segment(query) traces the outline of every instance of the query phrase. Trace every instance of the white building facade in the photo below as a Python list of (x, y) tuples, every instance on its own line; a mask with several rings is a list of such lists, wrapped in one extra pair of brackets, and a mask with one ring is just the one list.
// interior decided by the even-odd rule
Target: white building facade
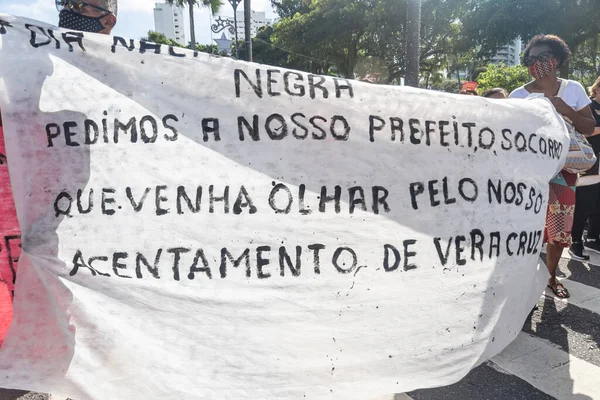
[(186, 39), (184, 25), (184, 19), (183, 8), (168, 4), (160, 3), (156, 3), (155, 6), (154, 11), (155, 31), (163, 34), (168, 38), (173, 40), (185, 46), (188, 44)]
[[(266, 19), (266, 12), (260, 12), (252, 11), (251, 22), (251, 37), (255, 37), (261, 27), (270, 26), (274, 23), (271, 19)], [(240, 41), (245, 40), (245, 30), (244, 15), (243, 11), (237, 11), (237, 24), (238, 38)], [(231, 24), (231, 26), (234, 26), (234, 16), (220, 16), (223, 18), (228, 20)], [(235, 36), (229, 32), (229, 28), (224, 31), (229, 39), (235, 39)]]
[(523, 48), (522, 40), (518, 38), (514, 40), (514, 41), (498, 50), (498, 52), (491, 58), (491, 62), (495, 64), (503, 64), (507, 66), (511, 66), (520, 65), (521, 63), (520, 57), (521, 53), (524, 49)]

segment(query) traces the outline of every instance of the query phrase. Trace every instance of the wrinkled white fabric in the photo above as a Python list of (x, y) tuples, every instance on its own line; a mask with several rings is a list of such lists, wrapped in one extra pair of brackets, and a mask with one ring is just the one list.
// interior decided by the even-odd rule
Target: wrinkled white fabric
[(76, 36), (38, 22), (2, 15), (6, 32), (1, 35), (2, 77), (6, 94), (1, 101), (11, 179), (23, 236), (23, 248), (15, 290), (15, 318), (0, 353), (0, 386), (41, 391), (78, 399), (367, 399), (383, 394), (450, 384), (504, 348), (516, 336), (545, 284), (545, 268), (537, 266), (550, 180), (564, 161), (568, 139), (564, 125), (547, 100), (494, 100), (335, 79), (162, 47), (159, 54), (139, 42), (88, 34), (77, 44)]

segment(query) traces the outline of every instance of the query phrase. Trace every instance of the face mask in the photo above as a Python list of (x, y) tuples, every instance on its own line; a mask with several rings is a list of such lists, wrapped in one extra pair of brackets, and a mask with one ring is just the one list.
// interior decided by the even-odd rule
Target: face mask
[(59, 14), (59, 27), (67, 29), (89, 32), (96, 33), (101, 31), (105, 29), (104, 25), (100, 22), (100, 18), (86, 16), (69, 10), (62, 10)]
[(558, 69), (558, 61), (554, 58), (550, 58), (547, 60), (537, 60), (529, 67), (529, 71), (532, 76), (537, 80), (542, 79), (549, 75)]

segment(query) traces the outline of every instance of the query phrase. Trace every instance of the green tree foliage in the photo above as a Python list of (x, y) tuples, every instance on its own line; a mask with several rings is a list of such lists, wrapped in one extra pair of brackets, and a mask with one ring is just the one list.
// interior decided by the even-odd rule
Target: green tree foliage
[(290, 17), (284, 18), (276, 25), (273, 38), (275, 44), (292, 52), (306, 55), (314, 59), (334, 64), (343, 76), (352, 78), (354, 74), (354, 69), (358, 60), (359, 52), (365, 50), (365, 40), (368, 27), (368, 19), (371, 14), (371, 9), (378, 0), (314, 0), (309, 6), (310, 12), (303, 14), (297, 13)]
[(577, 80), (586, 87), (592, 86), (595, 81), (600, 75), (600, 35), (596, 35), (579, 46), (571, 61), (571, 74), (572, 78)]
[[(455, 56), (461, 57), (460, 50), (464, 53), (468, 52), (468, 47), (457, 49), (461, 26), (458, 21), (463, 12), (464, 0), (422, 0), (420, 62), (421, 76), (426, 79), (452, 64), (450, 57)], [(389, 83), (397, 80), (405, 74), (406, 26), (407, 0), (396, 0), (390, 1), (380, 0), (369, 19), (368, 41), (366, 55), (380, 60), (386, 67), (386, 77), (381, 81)]]
[(276, 12), (279, 16), (281, 18), (291, 17), (297, 13), (305, 14), (310, 12), (310, 5), (313, 0), (271, 0), (272, 5)]
[[(438, 73), (443, 69), (447, 69), (451, 63), (449, 56), (460, 56), (459, 51), (467, 52), (468, 48), (457, 49), (461, 26), (458, 21), (463, 11), (464, 0), (422, 0), (420, 62), (421, 76), (425, 79)], [(382, 0), (377, 2), (377, 6), (373, 11), (369, 19), (370, 27), (368, 34), (369, 41), (365, 55), (379, 59), (382, 64), (386, 66), (386, 75), (382, 82), (388, 82), (396, 81), (405, 74), (406, 26), (407, 0), (398, 0), (388, 1)]]
[(446, 92), (451, 93), (459, 93), (461, 87), (456, 80), (452, 79), (441, 79), (443, 80), (431, 82), (427, 88), (434, 90)]
[[(404, 76), (406, 65), (405, 55), (406, 51), (406, 40), (405, 31), (407, 12), (407, 0), (398, 0), (392, 1), (382, 0), (375, 2), (368, 19), (368, 30), (365, 35), (364, 50), (360, 55), (366, 59), (364, 61), (371, 65), (370, 70), (380, 71), (377, 81), (383, 83), (390, 83)], [(425, 6), (422, 6), (422, 16), (426, 14)], [(422, 44), (426, 39), (422, 35)], [(421, 24), (422, 30), (425, 29), (425, 25)], [(419, 58), (424, 59), (423, 54)]]
[(148, 30), (148, 36), (144, 38), (142, 38), (142, 40), (152, 42), (154, 43), (167, 45), (177, 47), (185, 47), (181, 44), (180, 44), (174, 40), (167, 38), (164, 34), (150, 30), (149, 32)]
[(214, 16), (219, 10), (222, 4), (220, 0), (164, 0), (168, 4), (174, 4), (181, 7), (187, 7), (189, 12), (190, 31), (191, 43), (191, 48), (196, 48), (195, 30), (195, 26), (194, 15), (193, 10), (194, 6), (209, 8)]
[[(280, 47), (333, 65), (340, 74), (346, 77), (353, 77), (358, 68), (362, 70), (379, 69), (380, 81), (389, 83), (404, 75), (405, 67), (406, 20), (407, 0), (272, 0), (278, 13), (282, 18), (274, 28), (273, 43)], [(423, 0), (422, 6), (421, 41), (421, 52), (420, 57), (429, 74), (446, 65), (446, 55), (453, 53), (454, 39), (461, 26), (456, 22), (461, 12), (465, 0)]]
[[(435, 71), (431, 72), (422, 72), (421, 77), (420, 87), (429, 89), (435, 86), (438, 87), (445, 81), (445, 78), (441, 71)], [(456, 80), (454, 84), (457, 84)]]
[[(142, 40), (165, 45), (183, 48), (191, 49), (191, 43), (188, 43), (188, 46), (184, 46), (174, 40), (167, 38), (164, 34), (153, 31), (148, 31), (148, 36), (141, 39)], [(214, 54), (218, 53), (218, 45), (212, 45), (196, 44), (196, 51)], [(224, 53), (220, 55), (225, 55)]]
[[(305, 57), (292, 53), (277, 46), (273, 42), (272, 37), (274, 33), (274, 27), (267, 26), (260, 29), (255, 38), (252, 39), (253, 55), (253, 61), (259, 63), (268, 65), (279, 66), (285, 68), (301, 70), (318, 74), (329, 74), (331, 65), (327, 63)], [(245, 43), (240, 42), (239, 51), (239, 59), (246, 59), (246, 48)]]
[[(203, 44), (196, 44), (196, 50), (200, 52), (203, 52), (213, 54), (218, 54), (222, 56), (227, 56), (226, 52), (218, 53), (218, 46), (214, 44), (209, 45)], [(191, 45), (191, 43), (186, 47), (189, 49)]]
[[(477, 66), (475, 55), (472, 51), (472, 46), (465, 46), (461, 40), (462, 25), (459, 21), (463, 14), (465, 0), (423, 0), (421, 32), (421, 72), (425, 77), (443, 69), (452, 71), (458, 68), (473, 68)], [(399, 73), (404, 73), (400, 69)]]
[[(572, 50), (576, 52), (580, 45), (600, 33), (600, 5), (598, 0), (469, 0), (466, 4), (467, 11), (462, 19), (466, 39), (464, 43), (475, 43), (481, 46), (481, 50), (490, 56), (499, 48), (520, 36), (527, 41), (538, 33), (555, 34), (564, 39)], [(568, 64), (563, 72), (568, 71)]]
[(509, 92), (529, 82), (530, 80), (529, 74), (527, 68), (521, 65), (509, 67), (502, 65), (489, 64), (485, 70), (478, 77), (478, 91), (481, 92), (489, 89), (498, 87), (506, 89)]
[[(253, 60), (255, 62), (268, 65), (284, 67), (288, 67), (288, 53), (282, 50), (277, 48), (272, 44), (271, 39), (274, 29), (270, 26), (266, 26), (257, 33), (256, 37), (252, 38)], [(246, 59), (246, 49), (245, 42), (239, 42), (239, 59)]]
[(461, 77), (461, 73), (467, 73), (464, 77), (465, 80), (476, 81), (480, 73), (484, 71), (489, 63), (489, 60), (488, 60), (477, 53), (476, 49), (471, 49), (467, 51), (460, 52), (454, 47), (454, 51), (447, 55), (445, 59), (446, 61), (446, 69), (448, 73), (448, 78), (455, 78), (459, 87), (462, 87)]

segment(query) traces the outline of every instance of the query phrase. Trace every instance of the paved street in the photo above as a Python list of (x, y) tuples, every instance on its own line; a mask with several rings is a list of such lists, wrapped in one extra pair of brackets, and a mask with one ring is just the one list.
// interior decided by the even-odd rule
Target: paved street
[(460, 382), (446, 387), (414, 391), (401, 397), (397, 395), (395, 400), (527, 400), (600, 400), (600, 255), (591, 254), (590, 263), (583, 263), (565, 258), (560, 263), (561, 280), (570, 291), (572, 297), (567, 300), (555, 298), (549, 288), (538, 303), (538, 308), (525, 323), (517, 339), (496, 357), (476, 368)]
[[(555, 298), (549, 290), (540, 299), (537, 309), (525, 323), (521, 332), (515, 341), (498, 356), (476, 368), (460, 382), (446, 387), (414, 391), (410, 393), (387, 396), (376, 400), (545, 400), (600, 400), (600, 255), (592, 255), (591, 263), (583, 263), (564, 258), (560, 264), (561, 279), (571, 293), (571, 299), (565, 300)], [(0, 389), (0, 400), (48, 400), (48, 396)]]
[(51, 396), (35, 393), (31, 393), (19, 391), (12, 390), (0, 389), (0, 400), (64, 400), (62, 399), (58, 399), (55, 397), (49, 397)]

